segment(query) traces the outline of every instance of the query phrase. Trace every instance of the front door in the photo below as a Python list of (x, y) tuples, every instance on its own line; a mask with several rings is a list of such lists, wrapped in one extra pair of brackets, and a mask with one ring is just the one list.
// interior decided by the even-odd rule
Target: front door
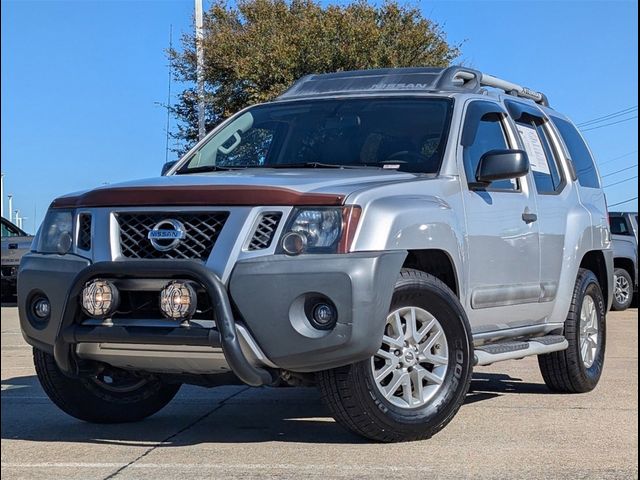
[(459, 155), (466, 177), (463, 181), (463, 196), (466, 218), (467, 269), (466, 276), (469, 294), (466, 299), (468, 316), (474, 333), (513, 328), (543, 321), (539, 306), (541, 295), (539, 234), (535, 199), (531, 191), (530, 175), (519, 179), (497, 181), (488, 186), (476, 183), (477, 166), (482, 155), (492, 150), (518, 148), (515, 133), (506, 121), (506, 112), (496, 103), (484, 101), (473, 101), (468, 104)]

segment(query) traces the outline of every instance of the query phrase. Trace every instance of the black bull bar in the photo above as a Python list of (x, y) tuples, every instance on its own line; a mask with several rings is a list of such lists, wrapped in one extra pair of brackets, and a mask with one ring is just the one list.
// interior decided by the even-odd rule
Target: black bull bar
[[(62, 318), (56, 337), (54, 348), (54, 357), (58, 366), (65, 374), (74, 376), (79, 374), (80, 369), (76, 355), (74, 345), (81, 342), (92, 343), (129, 343), (159, 345), (184, 345), (221, 347), (231, 369), (240, 380), (251, 386), (267, 385), (273, 383), (274, 377), (269, 370), (251, 364), (242, 351), (229, 298), (225, 286), (217, 276), (203, 265), (195, 262), (182, 260), (154, 260), (99, 262), (91, 265), (79, 272), (74, 279), (64, 304)], [(106, 326), (89, 326), (76, 323), (80, 309), (79, 297), (85, 284), (90, 280), (99, 277), (110, 279), (139, 278), (160, 278), (193, 280), (201, 284), (207, 293), (214, 311), (216, 328), (190, 327), (179, 326), (166, 328)]]

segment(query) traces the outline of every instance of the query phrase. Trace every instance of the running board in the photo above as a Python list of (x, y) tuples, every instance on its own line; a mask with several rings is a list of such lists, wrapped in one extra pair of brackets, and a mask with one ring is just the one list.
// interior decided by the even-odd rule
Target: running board
[(529, 356), (544, 354), (564, 350), (568, 348), (568, 343), (565, 337), (561, 335), (548, 335), (524, 341), (507, 341), (483, 345), (474, 349), (475, 365), (481, 366), (507, 360), (520, 359)]

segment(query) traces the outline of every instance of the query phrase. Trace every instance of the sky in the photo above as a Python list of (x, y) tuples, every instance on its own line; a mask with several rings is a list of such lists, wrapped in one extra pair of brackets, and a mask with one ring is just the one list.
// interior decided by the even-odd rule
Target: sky
[[(168, 63), (165, 53), (172, 27), (174, 43), (192, 28), (193, 0), (84, 1), (78, 0), (59, 1), (1, 0), (1, 162), (4, 175), (5, 213), (8, 217), (6, 195), (13, 194), (14, 210), (19, 208), (25, 230), (33, 232), (42, 220), (50, 202), (59, 195), (110, 183), (158, 175), (165, 158), (166, 108), (168, 89)], [(638, 105), (638, 3), (630, 1), (405, 1), (420, 8), (426, 16), (441, 24), (450, 43), (461, 44), (462, 56), (456, 61), (547, 93), (552, 106), (581, 124)], [(612, 120), (630, 120), (584, 132), (605, 177), (606, 191), (610, 205), (638, 196), (637, 178), (638, 123), (636, 110)], [(614, 208), (637, 211), (637, 200)], [(600, 127), (608, 121), (589, 125)]]

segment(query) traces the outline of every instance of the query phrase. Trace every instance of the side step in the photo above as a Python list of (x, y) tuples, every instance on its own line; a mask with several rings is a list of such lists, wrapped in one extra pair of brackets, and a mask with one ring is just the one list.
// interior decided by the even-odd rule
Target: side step
[(564, 336), (560, 335), (548, 335), (527, 340), (517, 341), (508, 341), (484, 345), (475, 348), (475, 365), (481, 366), (507, 360), (520, 359), (529, 356), (544, 354), (564, 350), (568, 348), (568, 342)]

